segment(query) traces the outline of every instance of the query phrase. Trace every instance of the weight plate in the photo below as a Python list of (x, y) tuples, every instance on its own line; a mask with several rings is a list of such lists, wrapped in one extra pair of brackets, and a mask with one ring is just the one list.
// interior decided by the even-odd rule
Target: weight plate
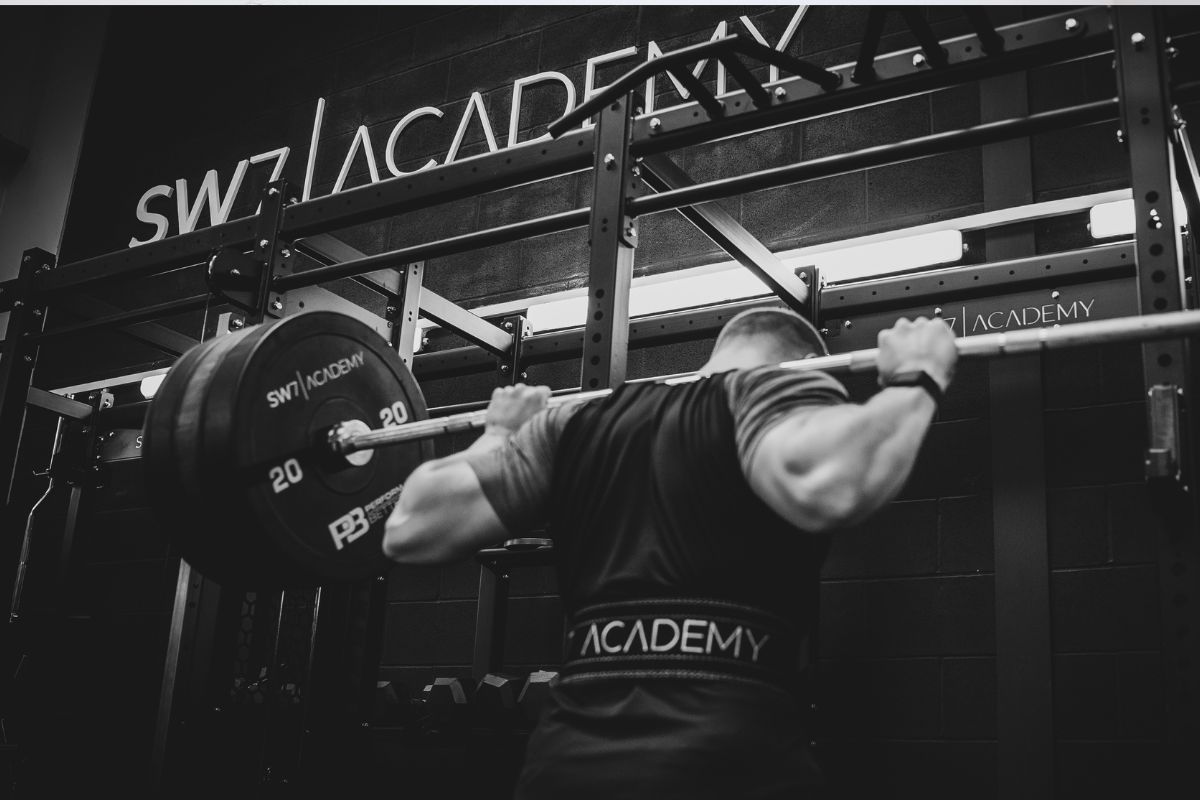
[(248, 542), (225, 522), (238, 498), (214, 484), (206, 462), (202, 457), (202, 444), (207, 421), (211, 382), (218, 369), (239, 345), (258, 338), (265, 333), (264, 327), (258, 326), (221, 337), (215, 341), (191, 372), (177, 411), (175, 436), (176, 468), (183, 491), (174, 523), (181, 554), (204, 575), (223, 584), (254, 585), (271, 562), (269, 555), (256, 540)]
[(363, 578), (383, 572), (388, 563), (381, 550), (385, 523), (410, 472), (433, 454), (428, 441), (378, 449), (361, 466), (331, 455), (324, 445), (329, 429), (341, 421), (360, 420), (372, 429), (426, 418), (427, 414), (421, 391), (397, 353), (374, 330), (348, 316), (329, 312), (307, 312), (264, 327), (261, 335), (240, 340), (217, 363), (205, 394), (198, 484), (206, 496), (220, 499), (218, 514), (233, 546), (224, 555), (235, 561), (243, 559), (255, 569), (264, 547), (269, 556), (262, 579), (280, 585), (314, 584), (330, 580)]
[(181, 545), (183, 550), (187, 549), (186, 543), (177, 535), (179, 519), (187, 513), (188, 492), (179, 471), (180, 458), (176, 437), (180, 408), (193, 372), (219, 340), (214, 339), (201, 343), (190, 349), (179, 358), (168, 372), (148, 407), (143, 429), (142, 466), (148, 495), (164, 529), (171, 533), (177, 547)]

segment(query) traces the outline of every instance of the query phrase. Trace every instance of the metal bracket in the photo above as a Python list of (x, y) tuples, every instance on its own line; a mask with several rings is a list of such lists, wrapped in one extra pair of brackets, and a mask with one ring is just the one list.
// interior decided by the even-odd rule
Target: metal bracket
[(282, 293), (274, 290), (273, 285), (275, 278), (291, 274), (292, 253), (289, 246), (281, 237), (283, 214), (291, 190), (287, 180), (279, 180), (268, 184), (263, 191), (263, 197), (257, 222), (255, 252), (265, 268), (260, 272), (256, 298), (257, 304), (247, 321), (254, 324), (262, 323), (268, 316), (280, 318), (285, 305)]
[(795, 309), (814, 326), (819, 326), (821, 310), (821, 279), (818, 267), (814, 265), (806, 265), (794, 269), (795, 276), (806, 289), (807, 295), (801, 308)]
[(258, 291), (264, 266), (262, 262), (235, 249), (226, 247), (213, 252), (209, 260), (206, 272), (206, 282), (211, 292), (246, 312), (253, 312), (259, 305)]
[[(80, 418), (78, 425), (65, 427), (60, 451), (63, 457), (54, 459), (50, 469), (50, 476), (69, 485), (86, 489), (95, 489), (103, 486), (106, 478), (106, 468), (102, 465), (99, 446), (100, 439), (97, 422), (102, 412), (113, 407), (115, 403), (115, 396), (104, 388), (87, 395), (90, 412), (86, 418)], [(79, 497), (73, 499), (73, 506), (78, 506)], [(77, 508), (71, 513), (78, 514)], [(69, 530), (68, 537), (74, 536)], [(75, 527), (72, 521), (70, 528)]]
[(527, 376), (522, 369), (523, 341), (530, 333), (530, 328), (526, 317), (521, 314), (517, 314), (504, 317), (501, 322), (501, 327), (505, 333), (511, 336), (511, 345), (507, 353), (502, 357), (497, 369), (498, 384), (502, 386), (514, 384), (525, 380)]
[(14, 279), (8, 281), (0, 282), (0, 313), (6, 313), (13, 310), (15, 302), (20, 299), (18, 281)]
[(209, 258), (206, 278), (210, 291), (247, 312), (247, 324), (258, 324), (268, 316), (279, 318), (285, 306), (282, 294), (271, 290), (272, 281), (278, 275), (287, 275), (290, 271), (291, 250), (281, 242), (279, 233), (284, 205), (283, 199), (289, 195), (287, 181), (275, 181), (265, 188), (256, 227), (256, 237), (253, 252), (248, 254), (230, 246), (215, 250)]
[(412, 364), (415, 337), (423, 286), (424, 262), (414, 262), (399, 270), (401, 277), (399, 299), (395, 305), (389, 305), (386, 310), (387, 324), (392, 327), (392, 343), (406, 366), (411, 368)]
[(1174, 385), (1155, 385), (1148, 392), (1149, 445), (1146, 452), (1145, 465), (1147, 479), (1165, 479), (1179, 480), (1181, 476), (1181, 461), (1180, 457), (1182, 444), (1180, 420), (1180, 398), (1183, 391)]
[(86, 466), (68, 465), (56, 465), (49, 468), (48, 475), (53, 481), (70, 486), (91, 489), (101, 488), (105, 482), (105, 471), (100, 463)]

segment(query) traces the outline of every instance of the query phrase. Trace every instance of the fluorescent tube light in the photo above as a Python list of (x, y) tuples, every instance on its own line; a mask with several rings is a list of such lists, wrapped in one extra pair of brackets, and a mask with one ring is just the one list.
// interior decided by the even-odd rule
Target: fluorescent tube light
[[(1089, 230), (1093, 240), (1133, 234), (1136, 226), (1134, 201), (1130, 199), (1099, 204), (1092, 207), (1089, 213)], [(1186, 206), (1180, 193), (1173, 192), (1173, 205), (1175, 218), (1181, 226), (1187, 222)]]
[(526, 314), (530, 328), (536, 333), (566, 328), (583, 326), (586, 313), (587, 300), (586, 296), (580, 296), (551, 301), (530, 306)]
[(1134, 230), (1134, 205), (1132, 199), (1096, 205), (1089, 210), (1089, 231), (1093, 239), (1109, 238), (1115, 236), (1132, 234)]
[(942, 230), (912, 236), (900, 237), (885, 241), (829, 250), (807, 256), (784, 253), (779, 254), (791, 266), (816, 265), (823, 280), (827, 283), (843, 282), (941, 264), (953, 263), (961, 259), (963, 254), (962, 232), (958, 230)]
[[(735, 263), (724, 264), (635, 279), (630, 288), (629, 314), (631, 318), (680, 309), (707, 305), (770, 294), (769, 288), (750, 271)], [(588, 298), (584, 294), (576, 292), (570, 296), (530, 305), (526, 314), (531, 327), (537, 332), (582, 326), (585, 322)]]
[(143, 397), (147, 399), (153, 398), (166, 377), (165, 371), (164, 373), (143, 378), (140, 383), (140, 391)]

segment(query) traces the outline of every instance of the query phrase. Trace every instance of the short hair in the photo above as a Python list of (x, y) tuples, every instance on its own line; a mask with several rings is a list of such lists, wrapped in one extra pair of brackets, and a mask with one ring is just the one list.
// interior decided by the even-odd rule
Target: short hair
[(813, 355), (819, 356), (828, 354), (825, 342), (813, 325), (800, 315), (788, 309), (766, 307), (749, 309), (738, 314), (723, 327), (713, 348), (715, 352), (733, 340), (749, 338), (766, 338), (772, 340), (785, 360), (798, 359)]

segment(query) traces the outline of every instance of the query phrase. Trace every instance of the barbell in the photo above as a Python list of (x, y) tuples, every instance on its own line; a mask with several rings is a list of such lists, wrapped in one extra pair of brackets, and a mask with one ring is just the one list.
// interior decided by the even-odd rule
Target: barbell
[[(430, 419), (420, 389), (398, 354), (375, 331), (348, 315), (315, 310), (204, 342), (186, 352), (170, 370), (148, 408), (142, 457), (149, 494), (161, 520), (184, 558), (217, 582), (255, 588), (291, 587), (365, 578), (382, 573), (389, 563), (381, 550), (385, 524), (409, 474), (432, 455), (432, 437), (483, 428), (486, 410)], [(1200, 332), (1200, 311), (1183, 311), (956, 338), (960, 359), (979, 359), (1107, 343), (1176, 338)], [(879, 351), (870, 349), (783, 363), (783, 369), (858, 372), (874, 370)], [(612, 393), (609, 389), (551, 397), (551, 406), (588, 402)], [(698, 379), (694, 372), (646, 380), (673, 384)]]

